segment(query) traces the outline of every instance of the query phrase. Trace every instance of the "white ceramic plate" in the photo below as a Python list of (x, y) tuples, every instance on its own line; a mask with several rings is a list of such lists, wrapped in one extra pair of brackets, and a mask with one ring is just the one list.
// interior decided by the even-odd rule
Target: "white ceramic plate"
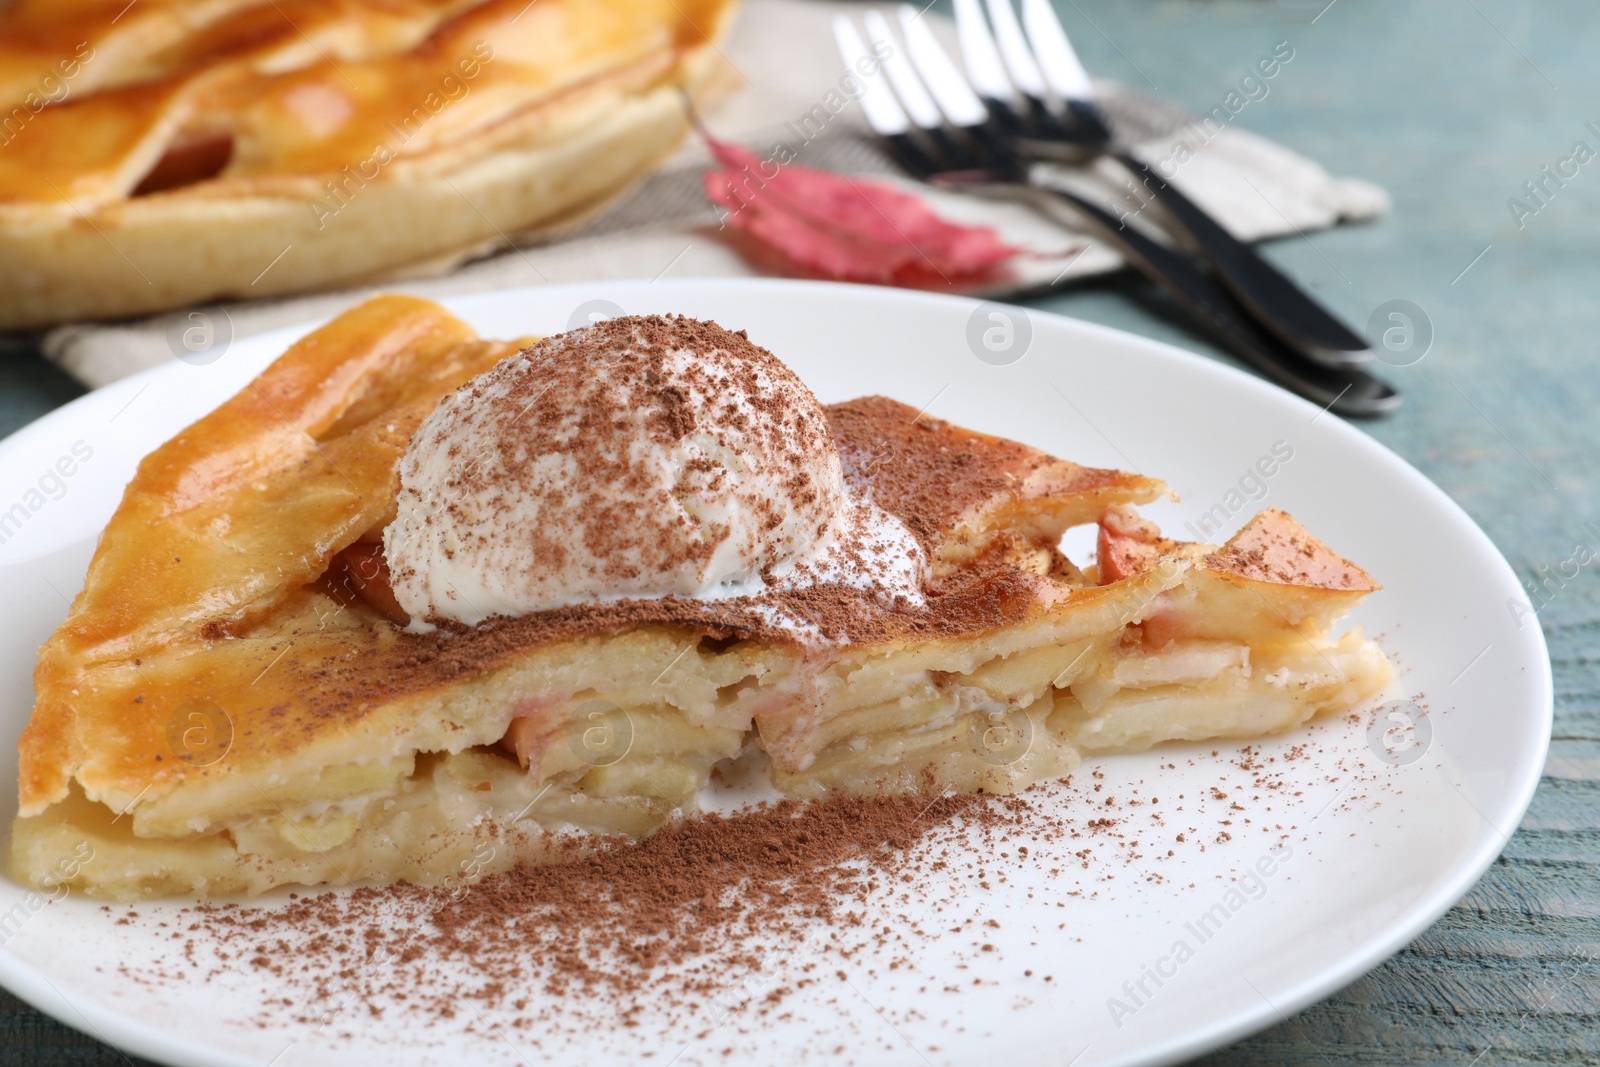
[[(1353, 619), (1379, 636), (1402, 670), (1385, 703), (1417, 698), (1377, 729), (1342, 718), (1259, 747), (1288, 787), (1242, 814), (1206, 797), (1212, 784), (1248, 785), (1232, 746), (1183, 746), (1105, 761), (1106, 789), (1202, 798), (1146, 827), (1137, 871), (1108, 844), (1091, 865), (1051, 879), (1028, 869), (989, 889), (952, 874), (945, 909), (998, 920), (994, 953), (973, 953), (971, 932), (914, 939), (909, 969), (892, 970), (858, 955), (849, 983), (825, 981), (789, 996), (785, 1016), (740, 1014), (699, 1041), (707, 1020), (666, 1016), (622, 1033), (602, 1027), (534, 1044), (494, 1024), (407, 1032), (403, 1013), (347, 1013), (334, 1033), (249, 1021), (266, 998), (285, 995), (266, 975), (241, 968), (210, 979), (128, 980), (163, 942), (155, 927), (177, 904), (140, 905), (140, 920), (123, 926), (78, 895), (41, 905), (20, 886), (0, 882), (0, 983), (64, 1022), (152, 1059), (187, 1065), (381, 1062), (586, 1063), (860, 1062), (878, 1064), (1148, 1064), (1177, 1062), (1269, 1025), (1352, 981), (1415, 937), (1466, 892), (1495, 857), (1525, 811), (1544, 761), (1551, 719), (1551, 679), (1541, 630), (1508, 608), (1524, 596), (1509, 566), (1467, 515), (1416, 470), (1341, 420), (1244, 374), (1148, 340), (1044, 313), (1013, 314), (1009, 327), (969, 300), (870, 288), (772, 281), (596, 284), (488, 294), (450, 303), (487, 337), (559, 331), (590, 301), (715, 319), (779, 353), (827, 401), (880, 392), (970, 427), (1007, 435), (1088, 464), (1135, 469), (1167, 479), (1183, 499), (1147, 510), (1177, 537), (1207, 514), (1235, 529), (1259, 506), (1281, 506), (1386, 584)], [(89, 394), (0, 444), (0, 509), (13, 508), (0, 549), (0, 733), (14, 739), (29, 715), (32, 658), (77, 591), (94, 541), (141, 456), (239, 388), (303, 329), (243, 340), (209, 364), (176, 363)], [(1248, 874), (1276, 837), (1271, 824), (1285, 825), (1294, 852), (1267, 876)], [(11, 744), (0, 758), (0, 783), (15, 780)], [(1057, 790), (1044, 801), (1066, 807), (1090, 802)], [(0, 816), (7, 825), (15, 811), (9, 786)], [(1293, 744), (1316, 755), (1287, 761)]]

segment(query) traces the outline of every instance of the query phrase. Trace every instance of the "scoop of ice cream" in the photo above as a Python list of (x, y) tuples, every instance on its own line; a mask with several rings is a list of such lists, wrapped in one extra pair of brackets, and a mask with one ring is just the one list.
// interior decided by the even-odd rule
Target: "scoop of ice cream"
[(871, 586), (891, 595), (918, 596), (923, 562), (917, 543), (897, 520), (848, 494), (824, 410), (804, 383), (773, 354), (712, 323), (652, 316), (618, 318), (543, 340), (459, 388), (424, 420), (401, 463), (397, 516), (383, 535), (395, 596), (413, 619), (446, 618), (472, 625), (496, 614), (517, 615), (587, 602), (672, 595), (713, 599), (829, 580)]

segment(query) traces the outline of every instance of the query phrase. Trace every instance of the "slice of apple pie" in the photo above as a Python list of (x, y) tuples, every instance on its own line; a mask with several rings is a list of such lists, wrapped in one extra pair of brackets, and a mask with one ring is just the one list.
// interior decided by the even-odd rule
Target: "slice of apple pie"
[[(1069, 772), (1086, 754), (1281, 731), (1374, 694), (1391, 673), (1374, 643), (1331, 626), (1377, 584), (1278, 510), (1263, 512), (1223, 547), (1173, 542), (1133, 510), (1167, 491), (1143, 475), (1081, 467), (1015, 442), (964, 430), (879, 396), (823, 407), (783, 363), (742, 334), (683, 318), (625, 317), (527, 345), (483, 340), (437, 305), (386, 296), (360, 306), (300, 341), (237, 395), (145, 458), (105, 531), (70, 615), (39, 654), (34, 715), (21, 739), (20, 814), (12, 831), (12, 871), (34, 885), (60, 881), (60, 860), (88, 841), (93, 859), (73, 866), (72, 883), (103, 896), (253, 893), (287, 883), (449, 882), (464, 870), (573, 858), (603, 836), (641, 836), (691, 812), (719, 763), (762, 768), (786, 795), (1013, 790)], [(1065, 529), (1098, 523), (1098, 562), (1080, 570), (1057, 549)]]

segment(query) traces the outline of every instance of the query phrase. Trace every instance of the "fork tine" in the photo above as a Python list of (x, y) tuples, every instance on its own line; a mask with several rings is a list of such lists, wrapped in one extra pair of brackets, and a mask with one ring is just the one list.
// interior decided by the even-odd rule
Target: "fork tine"
[(1033, 52), (1048, 84), (1065, 101), (1093, 99), (1093, 86), (1049, 0), (1021, 0), (1022, 17)]
[[(894, 47), (881, 66), (895, 92), (921, 133), (933, 146), (937, 172), (963, 171), (980, 168), (982, 164), (946, 125), (944, 115), (909, 59), (906, 49)], [(894, 35), (886, 19), (877, 10), (869, 10), (863, 17), (864, 24), (874, 42), (886, 42), (892, 46), (896, 44)]]
[(1047, 91), (1040, 71), (1025, 39), (1009, 0), (988, 0), (988, 10), (999, 51), (1013, 83), (1023, 94), (1036, 100), (1044, 101)]
[(954, 0), (955, 15), (964, 63), (972, 83), (980, 95), (993, 101), (1006, 102), (1015, 95), (993, 37), (989, 32), (978, 0)]
[(868, 34), (874, 43), (887, 42), (892, 50), (881, 66), (896, 94), (914, 123), (925, 130), (937, 129), (943, 122), (943, 115), (912, 67), (891, 30), (888, 22), (878, 10), (868, 10), (863, 19)]
[(989, 119), (987, 110), (934, 36), (927, 23), (913, 7), (903, 4), (898, 7), (899, 20), (911, 61), (947, 118), (958, 127), (974, 127)]
[(880, 74), (861, 75), (861, 62), (882, 67), (877, 58), (868, 48), (848, 15), (840, 14), (833, 19), (835, 41), (847, 70), (857, 75), (862, 86), (861, 103), (869, 124), (883, 139), (900, 164), (912, 175), (925, 179), (945, 168), (919, 145), (913, 136), (911, 122), (892, 89), (881, 79)]
[(919, 13), (909, 5), (900, 5), (898, 13), (911, 62), (955, 129), (953, 136), (970, 146), (957, 163), (961, 169), (1011, 172), (1015, 166), (1015, 158), (997, 127), (1002, 125), (979, 98)]
[[(1071, 134), (1046, 100), (1047, 90), (1035, 58), (1028, 45), (1008, 0), (988, 0), (989, 20), (985, 20), (975, 0), (956, 0), (956, 14), (969, 70), (983, 88), (985, 101), (1006, 131), (1014, 136), (1051, 142), (1071, 142)], [(989, 22), (994, 24), (995, 32), (990, 33)]]
[(1006, 72), (1001, 55), (978, 0), (955, 0), (955, 14), (963, 57), (970, 78), (1001, 130), (1011, 137), (1028, 137), (1041, 125), (1048, 126), (1048, 114), (1037, 99), (1025, 96), (1020, 99)]
[[(859, 79), (862, 86), (861, 103), (869, 124), (875, 132), (883, 136), (904, 135), (910, 130), (910, 121), (891, 89), (875, 76), (863, 76)], [(833, 20), (833, 30), (837, 46), (848, 72), (861, 73), (857, 63), (864, 61), (874, 65), (878, 63), (848, 16), (840, 13)]]
[(1064, 104), (1069, 138), (1083, 144), (1104, 145), (1112, 140), (1112, 133), (1094, 99), (1094, 88), (1049, 0), (1020, 0), (1023, 20), (1037, 62), (1051, 88)]

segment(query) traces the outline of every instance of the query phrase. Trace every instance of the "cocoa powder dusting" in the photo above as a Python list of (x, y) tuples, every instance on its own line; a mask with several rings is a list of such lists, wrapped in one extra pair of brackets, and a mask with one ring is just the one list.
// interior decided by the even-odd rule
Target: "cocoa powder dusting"
[(1062, 460), (1024, 443), (973, 431), (933, 417), (885, 396), (869, 396), (827, 406), (826, 414), (851, 488), (871, 496), (877, 504), (901, 520), (933, 558), (960, 526), (997, 507), (1018, 506), (1026, 496), (1106, 495), (1107, 502), (1154, 494), (1162, 485), (1142, 476), (1115, 470), (1085, 467)]
[(1207, 567), (1259, 581), (1324, 589), (1372, 592), (1382, 587), (1361, 568), (1331, 550), (1285, 512), (1270, 508), (1257, 515), (1221, 549), (1206, 558)]
[[(626, 1021), (649, 1007), (688, 1010), (724, 995), (740, 976), (769, 970), (773, 959), (836, 927), (858, 927), (866, 900), (875, 890), (945, 870), (960, 835), (973, 832), (995, 843), (1024, 819), (1055, 827), (1056, 836), (1076, 836), (1064, 818), (1046, 816), (1026, 797), (900, 795), (765, 803), (731, 814), (699, 814), (640, 841), (602, 840), (592, 855), (565, 863), (521, 866), (450, 887), (389, 886), (291, 896), (286, 907), (199, 904), (185, 909), (180, 932), (191, 964), (195, 936), (212, 945), (230, 945), (226, 961), (244, 960), (295, 991), (293, 1021), (319, 1024), (332, 1002), (406, 1000), (410, 1010), (446, 1020), (460, 1011), (461, 989), (428, 980), (431, 970), (463, 967), (473, 973), (481, 1003), (537, 993), (569, 1005), (600, 997)], [(573, 852), (597, 847), (594, 837), (562, 839)], [(802, 987), (815, 979), (800, 972), (791, 981)]]
[[(1150, 777), (1095, 768), (1009, 796), (910, 796), (769, 803), (726, 815), (697, 815), (638, 843), (602, 842), (597, 853), (564, 865), (519, 868), (434, 889), (405, 885), (270, 896), (248, 904), (144, 905), (105, 910), (109, 924), (143, 931), (138, 951), (105, 968), (153, 998), (205, 986), (245, 997), (253, 1010), (228, 1022), (278, 1040), (340, 1042), (330, 1047), (460, 1049), (462, 1039), (508, 1053), (505, 1062), (572, 1062), (589, 1051), (655, 1063), (770, 1062), (783, 1057), (760, 1042), (785, 1021), (803, 1021), (839, 1062), (873, 1063), (882, 1019), (861, 995), (886, 996), (897, 988), (926, 1009), (893, 1015), (894, 1024), (918, 1026), (918, 1036), (1002, 1033), (1009, 1013), (967, 993), (999, 990), (1020, 1011), (1069, 981), (1088, 931), (1081, 902), (1121, 903), (1138, 922), (1144, 893), (1181, 894), (1204, 912), (1269, 850), (1291, 845), (1299, 857), (1328, 830), (1343, 839), (1350, 818), (1377, 817), (1381, 797), (1394, 793), (1386, 767), (1362, 759), (1368, 714), (1353, 713), (1294, 736), (1239, 747), (1170, 751)], [(1317, 876), (1317, 860), (1295, 858), (1282, 880)], [(594, 840), (562, 838), (576, 856)]]

